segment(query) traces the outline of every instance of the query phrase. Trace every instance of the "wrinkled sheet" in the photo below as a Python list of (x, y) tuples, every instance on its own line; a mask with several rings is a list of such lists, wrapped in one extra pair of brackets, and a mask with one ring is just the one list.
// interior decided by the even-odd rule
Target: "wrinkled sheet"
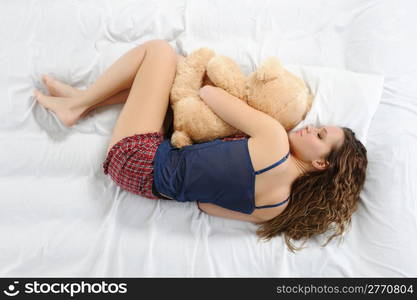
[[(417, 84), (417, 28), (415, 24), (417, 2), (412, 0), (292, 1), (240, 1), (169, 1), (96, 1), (11, 0), (0, 2), (0, 234), (0, 277), (34, 276), (229, 277), (310, 277), (333, 276), (360, 277), (400, 277), (417, 276)], [(207, 46), (238, 61), (246, 72), (253, 70), (262, 59), (276, 55), (286, 64), (338, 68), (362, 73), (384, 75), (384, 86), (380, 104), (370, 125), (367, 140), (369, 164), (367, 179), (358, 210), (353, 216), (352, 225), (341, 244), (336, 239), (324, 248), (320, 247), (325, 235), (310, 240), (306, 249), (294, 254), (287, 249), (282, 237), (278, 236), (267, 242), (258, 241), (254, 224), (210, 216), (199, 211), (195, 204), (142, 198), (122, 190), (103, 174), (101, 166), (112, 129), (122, 106), (116, 105), (98, 109), (73, 128), (64, 128), (50, 112), (37, 105), (31, 94), (34, 87), (43, 89), (39, 75), (46, 73), (79, 88), (86, 88), (113, 62), (129, 49), (155, 37), (165, 39), (180, 53), (187, 54), (201, 46)]]

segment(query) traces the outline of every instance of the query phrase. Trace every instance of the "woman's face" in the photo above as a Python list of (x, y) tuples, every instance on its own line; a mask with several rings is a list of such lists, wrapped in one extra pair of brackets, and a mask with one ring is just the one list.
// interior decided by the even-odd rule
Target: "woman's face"
[(340, 127), (332, 126), (315, 127), (310, 125), (308, 125), (298, 130), (290, 132), (288, 135), (290, 144), (291, 153), (298, 159), (306, 163), (311, 164), (316, 168), (320, 169), (326, 166), (325, 159), (333, 148), (338, 148), (343, 144), (344, 138), (344, 132)]

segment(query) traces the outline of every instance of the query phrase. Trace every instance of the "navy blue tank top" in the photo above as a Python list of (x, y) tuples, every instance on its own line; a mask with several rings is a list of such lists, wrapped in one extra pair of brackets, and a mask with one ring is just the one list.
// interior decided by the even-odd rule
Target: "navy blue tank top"
[(255, 176), (271, 169), (283, 163), (288, 157), (289, 153), (272, 165), (259, 171), (254, 170), (250, 157), (248, 146), (248, 138), (238, 140), (224, 141), (217, 139), (209, 142), (190, 145), (180, 149), (172, 146), (169, 139), (165, 139), (159, 146), (155, 155), (153, 193), (160, 198), (170, 198), (181, 202), (190, 201), (196, 201), (215, 204), (227, 209), (241, 212), (249, 215), (257, 208), (268, 208), (282, 205), (287, 202), (289, 198), (275, 205), (255, 206)]

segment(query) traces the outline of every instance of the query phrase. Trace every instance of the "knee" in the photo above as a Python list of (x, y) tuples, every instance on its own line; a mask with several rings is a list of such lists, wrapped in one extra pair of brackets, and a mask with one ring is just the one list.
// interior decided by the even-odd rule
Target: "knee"
[(162, 53), (167, 56), (170, 57), (171, 57), (175, 60), (177, 60), (177, 55), (172, 47), (167, 41), (160, 39), (155, 39), (146, 43), (147, 49), (148, 50), (153, 51), (157, 51), (158, 53)]

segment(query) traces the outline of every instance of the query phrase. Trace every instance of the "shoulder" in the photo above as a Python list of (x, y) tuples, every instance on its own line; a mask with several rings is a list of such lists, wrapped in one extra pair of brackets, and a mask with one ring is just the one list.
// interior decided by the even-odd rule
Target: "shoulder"
[(288, 153), (289, 149), (289, 143), (288, 134), (283, 126), (279, 122), (274, 120), (270, 125), (261, 132), (256, 135), (250, 137), (248, 142), (261, 147), (264, 147), (265, 150), (270, 150), (270, 152), (276, 154), (277, 150), (283, 152)]
[[(248, 137), (248, 148), (254, 169), (257, 171), (266, 167), (267, 167), (276, 162), (281, 158), (282, 158), (289, 153), (290, 147), (287, 133), (279, 130), (269, 130), (265, 134), (252, 137)], [(288, 163), (284, 163), (278, 168), (281, 170), (287, 168)]]

